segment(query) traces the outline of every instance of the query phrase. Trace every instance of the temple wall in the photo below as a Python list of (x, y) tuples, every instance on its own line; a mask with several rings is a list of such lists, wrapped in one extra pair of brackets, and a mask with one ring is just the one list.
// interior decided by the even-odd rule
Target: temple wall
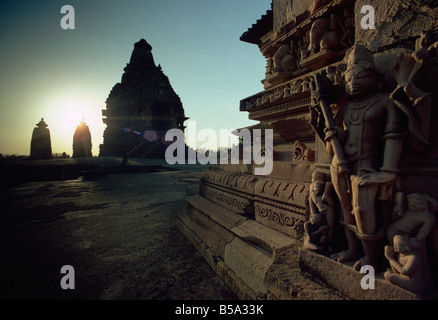
[[(229, 229), (232, 241), (225, 245), (225, 253), (232, 252), (232, 262), (225, 254), (221, 261), (228, 265), (230, 274), (246, 283), (255, 296), (266, 298), (315, 297), (300, 285), (302, 271), (319, 280), (319, 289), (307, 283), (308, 287), (329, 297), (360, 299), (429, 299), (437, 296), (438, 289), (438, 224), (434, 224), (438, 207), (438, 133), (437, 120), (438, 22), (438, 8), (431, 8), (431, 1), (410, 1), (344, 0), (309, 0), (303, 1), (273, 0), (272, 29), (263, 34), (256, 28), (249, 29), (244, 36), (257, 46), (267, 62), (263, 82), (264, 90), (241, 100), (239, 110), (260, 123), (247, 129), (273, 130), (273, 171), (266, 175), (255, 175), (256, 164), (216, 165), (204, 173), (201, 179), (199, 196), (188, 200), (184, 215), (184, 230), (197, 243), (209, 243), (217, 225), (225, 226), (221, 215), (251, 222), (251, 234), (244, 234), (234, 227)], [(418, 281), (417, 276), (407, 275), (409, 285), (397, 283), (397, 271), (386, 272), (401, 255), (395, 254), (394, 235), (402, 235), (398, 227), (409, 235), (409, 259), (417, 259), (425, 277)], [(360, 287), (361, 269), (364, 265), (375, 268), (378, 280), (375, 293), (366, 292)], [(346, 91), (351, 82), (364, 78), (374, 83), (365, 90), (367, 99)], [(360, 21), (364, 15), (360, 9), (366, 4), (374, 7), (375, 29), (363, 30)], [(211, 225), (192, 235), (185, 229), (202, 215), (209, 216)], [(428, 199), (419, 213), (415, 213), (409, 195), (417, 192), (422, 200)], [(332, 159), (343, 159), (349, 147), (364, 152), (357, 157), (349, 155), (343, 163)], [(272, 238), (281, 234), (291, 241), (273, 245)], [(324, 80), (317, 83), (327, 91), (311, 86), (317, 75)], [(245, 271), (252, 266), (259, 268), (257, 274), (250, 275)], [(426, 225), (423, 238), (417, 232), (422, 224)], [(374, 118), (368, 115), (368, 110), (380, 110)], [(214, 245), (207, 245), (209, 254), (215, 254)], [(421, 60), (416, 53), (422, 50), (427, 53)], [(372, 128), (364, 129), (368, 122), (373, 122)], [(339, 170), (339, 175), (330, 170), (331, 166)], [(254, 258), (246, 253), (254, 250)], [(356, 133), (356, 139), (347, 140)], [(263, 23), (270, 19), (266, 14)]]

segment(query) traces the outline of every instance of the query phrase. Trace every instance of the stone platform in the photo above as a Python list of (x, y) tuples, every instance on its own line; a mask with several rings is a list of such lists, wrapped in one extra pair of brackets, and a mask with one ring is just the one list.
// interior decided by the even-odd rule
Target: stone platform
[(279, 299), (283, 300), (302, 299), (308, 300), (327, 299), (338, 300), (346, 298), (327, 286), (319, 284), (308, 278), (299, 268), (298, 259), (298, 252), (301, 242), (285, 234), (270, 228), (250, 218), (235, 213), (199, 195), (195, 195), (186, 199), (186, 204), (179, 210), (177, 226), (194, 245), (211, 267), (235, 294), (240, 299)]

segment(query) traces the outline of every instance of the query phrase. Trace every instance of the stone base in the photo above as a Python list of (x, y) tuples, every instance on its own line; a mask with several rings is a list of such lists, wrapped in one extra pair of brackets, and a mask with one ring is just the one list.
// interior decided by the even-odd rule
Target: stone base
[(300, 270), (298, 264), (298, 252), (301, 242), (287, 235), (272, 229), (250, 218), (239, 215), (201, 196), (197, 195), (186, 199), (186, 205), (179, 209), (177, 226), (191, 242), (218, 275), (236, 295), (240, 299), (250, 300), (261, 299), (343, 299), (342, 295), (331, 289), (310, 280)]
[(325, 256), (318, 254), (306, 249), (302, 248), (299, 251), (299, 261), (300, 267), (303, 271), (309, 273), (317, 281), (321, 281), (327, 284), (341, 293), (352, 299), (359, 300), (411, 300), (436, 299), (436, 293), (431, 293), (426, 296), (420, 296), (392, 284), (383, 278), (383, 274), (376, 274), (375, 289), (362, 289), (361, 284), (361, 280), (365, 275), (355, 270), (349, 265), (337, 262)]

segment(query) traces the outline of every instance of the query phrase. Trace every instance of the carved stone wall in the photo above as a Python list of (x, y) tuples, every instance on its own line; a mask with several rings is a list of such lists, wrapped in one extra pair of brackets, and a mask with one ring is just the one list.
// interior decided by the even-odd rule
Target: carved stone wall
[[(355, 34), (356, 42), (364, 45), (374, 51), (396, 47), (413, 48), (416, 38), (420, 35), (422, 31), (434, 31), (438, 29), (438, 22), (436, 18), (438, 15), (438, 9), (436, 1), (430, 0), (423, 1), (413, 0), (409, 1), (399, 0), (390, 1), (368, 0), (356, 0), (355, 5), (356, 20), (355, 23)], [(371, 5), (375, 10), (375, 29), (369, 29), (365, 30), (360, 27), (360, 19), (363, 15), (359, 10), (365, 5)]]
[[(436, 1), (319, 0), (305, 1), (274, 0), (272, 9), (242, 35), (241, 40), (256, 44), (267, 62), (263, 83), (264, 90), (240, 101), (240, 111), (247, 112), (249, 118), (261, 122), (253, 128), (274, 129), (273, 171), (267, 176), (254, 176), (254, 165), (222, 165), (211, 168), (203, 174), (200, 186), (200, 195), (237, 216), (246, 218), (264, 230), (273, 230), (300, 242), (300, 251), (294, 246), (291, 255), (299, 255), (300, 268), (353, 299), (420, 299), (433, 297), (438, 291), (438, 142), (438, 107), (438, 14)], [(360, 268), (369, 265), (373, 266), (379, 279), (377, 294), (371, 295), (362, 292), (358, 282), (351, 290), (349, 282), (360, 278)], [(362, 30), (360, 23), (362, 5), (375, 7), (376, 29)], [(399, 265), (417, 265), (402, 275)], [(254, 244), (252, 238), (240, 238), (242, 242)], [(361, 79), (368, 82), (369, 87), (355, 83)], [(335, 280), (343, 273), (347, 279)]]

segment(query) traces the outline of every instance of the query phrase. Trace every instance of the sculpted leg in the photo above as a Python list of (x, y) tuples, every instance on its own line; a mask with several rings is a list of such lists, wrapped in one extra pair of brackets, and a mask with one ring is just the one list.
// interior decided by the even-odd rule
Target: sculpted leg
[[(341, 207), (343, 220), (343, 225), (354, 225), (355, 223), (354, 215), (352, 213), (352, 207), (350, 194), (348, 192), (349, 188), (347, 183), (347, 179), (344, 175), (340, 175), (337, 169), (331, 166), (331, 172), (332, 182), (335, 190), (340, 200)], [(354, 232), (349, 228), (345, 227), (345, 232), (348, 246), (348, 250), (338, 253), (332, 255), (332, 259), (333, 258), (340, 262), (345, 262), (357, 259), (360, 255), (360, 243)]]
[(354, 268), (359, 271), (363, 265), (371, 265), (378, 270), (380, 266), (379, 261), (382, 260), (383, 249), (380, 239), (384, 234), (380, 235), (377, 224), (376, 213), (376, 198), (379, 185), (364, 186), (366, 187), (360, 186), (358, 184), (360, 177), (356, 176), (352, 176), (352, 195), (353, 211), (355, 218), (358, 238), (361, 240), (365, 255), (365, 256), (355, 263)]

